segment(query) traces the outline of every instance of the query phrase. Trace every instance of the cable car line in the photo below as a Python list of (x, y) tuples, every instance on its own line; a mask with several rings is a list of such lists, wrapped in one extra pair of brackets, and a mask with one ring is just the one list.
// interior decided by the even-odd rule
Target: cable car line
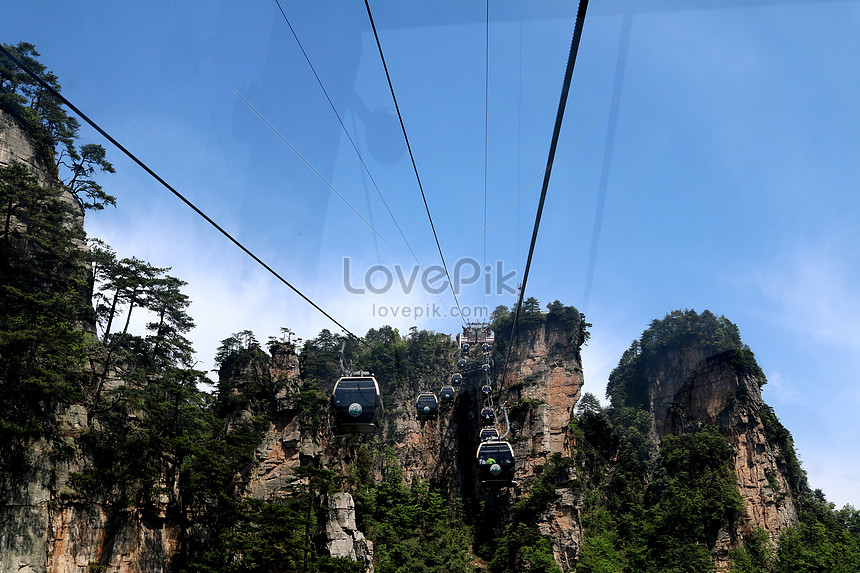
[(317, 175), (319, 179), (329, 187), (341, 200), (345, 204), (380, 238), (390, 247), (392, 246), (335, 188), (291, 143), (248, 101), (245, 97), (228, 82), (224, 81), (230, 88), (243, 102), (252, 111), (256, 114), (258, 118), (266, 124), (274, 134), (294, 152), (296, 156), (300, 159)]
[(508, 344), (501, 383), (505, 381), (510, 355), (517, 329), (518, 320), (521, 310), (541, 219), (548, 189), (548, 185), (567, 101), (575, 63), (581, 38), (588, 2), (588, 0), (580, 0), (566, 69), (556, 118), (549, 150), (548, 158), (532, 236), (513, 322), (511, 334)]
[(405, 127), (405, 125), (397, 102), (395, 93), (378, 34), (372, 15), (368, 0), (364, 1), (371, 26), (378, 49), (383, 67), (404, 137), (418, 185), (440, 257), (454, 300), (459, 311), (461, 320), (466, 324), (462, 309), (458, 300), (452, 279), (445, 260), (426, 197)]
[[(485, 54), (485, 134), (484, 147), (484, 207), (483, 228), (487, 229), (487, 189), (488, 167), (488, 108), (489, 64), (489, 0), (486, 0), (486, 31)], [(484, 232), (483, 239), (483, 259), (482, 268), (486, 268), (487, 235)], [(486, 307), (486, 288), (481, 288), (484, 292), (483, 300)]]
[(33, 78), (54, 97), (60, 101), (85, 121), (93, 128), (178, 198), (256, 262), (281, 282), (292, 290), (304, 300), (349, 335), (357, 339), (359, 338), (263, 261), (172, 186), (168, 183), (146, 164), (126, 148), (55, 89), (12, 54), (0, 43), (0, 52), (11, 59), (17, 66)]
[(467, 248), (471, 247), (478, 240), (506, 214), (508, 210), (516, 204), (541, 177), (545, 177), (547, 169), (550, 169), (557, 162), (611, 109), (627, 92), (633, 86), (632, 82), (616, 97), (584, 128), (580, 132), (557, 156), (551, 165), (549, 165), (532, 180), (503, 211), (493, 219), (484, 231), (474, 238)]
[[(424, 272), (424, 267), (408, 240), (381, 191), (355, 142), (327, 91), (290, 21), (282, 7), (279, 0), (275, 0), (278, 7), (297, 44), (338, 121), (343, 131), (355, 152), (361, 164), (398, 231), (420, 269)], [(436, 294), (450, 316), (450, 309), (441, 297)]]

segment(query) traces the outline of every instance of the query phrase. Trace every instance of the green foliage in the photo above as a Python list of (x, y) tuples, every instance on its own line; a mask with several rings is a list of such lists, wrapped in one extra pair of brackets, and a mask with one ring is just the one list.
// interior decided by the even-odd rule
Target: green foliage
[[(609, 456), (617, 459), (609, 473), (586, 497), (582, 521), (584, 531), (578, 571), (658, 572), (669, 571), (714, 571), (709, 553), (721, 527), (731, 527), (742, 506), (731, 464), (732, 450), (726, 439), (715, 428), (704, 428), (693, 434), (666, 437), (650, 472), (653, 478), (645, 485), (644, 476), (646, 467), (640, 462), (650, 454), (633, 448), (650, 449), (648, 442), (635, 438), (642, 429), (634, 427), (643, 422), (635, 415), (636, 409), (630, 409), (624, 414), (608, 413), (614, 425), (610, 427), (604, 415), (588, 414), (576, 422), (576, 428), (597, 452), (580, 452), (581, 463), (594, 467), (593, 453), (605, 465)], [(617, 432), (628, 435), (622, 438)]]
[(777, 460), (778, 466), (782, 473), (787, 477), (791, 491), (800, 500), (810, 498), (810, 489), (808, 483), (807, 476), (795, 451), (793, 439), (790, 433), (781, 423), (770, 406), (764, 405), (759, 413), (761, 418), (765, 435), (770, 444), (778, 448), (779, 456)]
[(48, 404), (55, 402), (66, 402), (81, 398), (83, 378), (81, 372), (87, 349), (87, 339), (76, 325), (87, 313), (87, 302), (84, 295), (86, 275), (76, 243), (82, 240), (83, 232), (79, 225), (69, 223), (69, 206), (60, 199), (58, 190), (41, 186), (27, 168), (17, 162), (0, 169), (0, 389), (0, 444), (11, 445), (12, 441), (52, 433), (56, 426)]
[(764, 530), (759, 528), (743, 538), (743, 544), (733, 551), (731, 555), (732, 562), (730, 568), (730, 573), (757, 573), (771, 571), (774, 559), (773, 548), (770, 544), (768, 533)]
[(539, 302), (533, 297), (524, 300), (518, 319), (516, 315), (516, 304), (509, 309), (503, 305), (498, 306), (490, 315), (490, 327), (495, 335), (495, 345), (502, 353), (507, 348), (516, 318), (517, 330), (529, 331), (542, 326), (559, 326), (571, 334), (572, 339), (578, 347), (584, 344), (591, 338), (587, 328), (593, 326), (585, 321), (585, 315), (572, 306), (566, 306), (557, 300), (547, 305), (548, 311), (545, 315), (541, 310)]
[(327, 329), (323, 329), (316, 338), (305, 341), (300, 354), (300, 367), (302, 378), (306, 384), (313, 385), (320, 389), (331, 390), (335, 382), (342, 374), (340, 367), (340, 350), (344, 339), (338, 335), (332, 333)]
[(588, 414), (599, 415), (603, 412), (603, 408), (596, 396), (589, 392), (585, 392), (575, 406), (575, 414), (578, 418)]
[(551, 544), (539, 531), (536, 524), (538, 516), (544, 512), (557, 497), (557, 489), (570, 485), (569, 471), (574, 461), (555, 453), (544, 465), (535, 470), (536, 476), (530, 485), (528, 493), (517, 500), (509, 510), (484, 506), (477, 520), (481, 527), (477, 536), (476, 552), (488, 561), (490, 571), (526, 571), (561, 572), (554, 560)]
[(458, 503), (453, 503), (439, 492), (428, 487), (426, 483), (416, 482), (410, 487), (403, 483), (399, 471), (388, 472), (385, 480), (377, 486), (358, 491), (354, 494), (360, 529), (374, 542), (375, 570), (380, 573), (407, 571), (447, 572), (472, 570), (470, 563), (473, 557), (469, 547), (472, 537), (471, 532), (463, 521), (462, 509)]
[(784, 530), (775, 546), (771, 544), (765, 531), (757, 530), (745, 538), (742, 546), (732, 553), (731, 573), (821, 573), (828, 572), (848, 573), (860, 570), (860, 533), (855, 526), (860, 514), (853, 507), (847, 506), (837, 512), (830, 506), (820, 520), (807, 520), (798, 527)]
[(509, 413), (511, 417), (514, 417), (520, 414), (520, 413), (535, 409), (540, 405), (546, 403), (544, 399), (522, 398), (512, 404), (509, 409)]
[(707, 310), (699, 314), (692, 310), (677, 310), (668, 314), (661, 320), (654, 320), (642, 334), (624, 353), (617, 367), (611, 372), (607, 389), (607, 397), (611, 399), (613, 406), (646, 407), (648, 399), (647, 392), (650, 374), (671, 351), (679, 352), (689, 347), (696, 347), (707, 357), (722, 355), (734, 364), (740, 373), (753, 375), (757, 378), (759, 385), (763, 385), (766, 380), (749, 347), (742, 343), (737, 326), (724, 317), (715, 315)]
[(236, 505), (230, 519), (220, 523), (214, 539), (200, 556), (186, 564), (184, 571), (253, 572), (266, 573), (274, 571), (324, 571), (334, 573), (360, 573), (366, 570), (364, 564), (345, 559), (318, 556), (314, 548), (314, 536), (325, 522), (328, 508), (324, 504), (326, 495), (339, 488), (340, 479), (333, 471), (308, 466), (296, 468), (295, 473), (299, 490), (296, 494), (276, 500), (244, 499)]
[(583, 538), (579, 556), (579, 561), (576, 571), (580, 573), (619, 573), (624, 571), (625, 555), (621, 548), (623, 544), (613, 524), (612, 517), (605, 507), (596, 506), (588, 513), (583, 516), (582, 524), (587, 533)]
[[(108, 195), (93, 178), (96, 171), (114, 173), (113, 166), (107, 161), (104, 148), (98, 144), (76, 145), (80, 123), (64, 110), (61, 103), (44, 87), (3, 54), (0, 58), (0, 108), (17, 119), (34, 140), (38, 160), (46, 166), (50, 175), (60, 175), (59, 166), (65, 169), (64, 183), (78, 201), (81, 209), (103, 209), (106, 204), (115, 205), (115, 197)], [(2, 44), (11, 53), (58, 93), (62, 90), (57, 76), (38, 61), (39, 54), (31, 43), (21, 42), (16, 45)]]

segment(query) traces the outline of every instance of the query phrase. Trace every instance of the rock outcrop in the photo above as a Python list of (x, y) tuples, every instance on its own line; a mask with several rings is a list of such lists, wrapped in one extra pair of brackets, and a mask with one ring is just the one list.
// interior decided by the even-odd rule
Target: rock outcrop
[(739, 366), (737, 351), (729, 351), (713, 356), (705, 356), (700, 347), (688, 346), (678, 350), (666, 352), (655, 369), (649, 371), (649, 404), (654, 422), (654, 430), (659, 439), (670, 433), (682, 433), (703, 425), (714, 425), (729, 440), (734, 452), (733, 465), (743, 503), (743, 510), (733, 529), (721, 533), (712, 551), (716, 565), (722, 570), (728, 566), (729, 552), (743, 536), (758, 528), (764, 529), (773, 542), (785, 528), (799, 525), (798, 513), (782, 460), (793, 453), (782, 451), (779, 445), (769, 440), (762, 417), (766, 406), (763, 402), (757, 376)]
[[(31, 444), (26, 455), (14, 460), (6, 459), (3, 464), (11, 469), (2, 473), (0, 486), (3, 496), (0, 506), (0, 571), (76, 573), (92, 566), (103, 566), (108, 573), (140, 573), (168, 571), (179, 548), (179, 530), (166, 520), (167, 498), (156, 508), (148, 508), (146, 512), (136, 507), (113, 512), (105, 499), (84, 499), (72, 494), (70, 477), (83, 472), (93, 464), (88, 457), (78, 454), (69, 457), (62, 449), (69, 447), (62, 442), (41, 439)], [(86, 424), (86, 411), (78, 404), (59, 411), (58, 417), (66, 440), (74, 440)]]
[[(59, 573), (83, 571), (92, 566), (104, 566), (109, 573), (166, 572), (178, 549), (178, 530), (164, 521), (165, 504), (146, 513), (133, 507), (122, 511), (109, 511), (105, 499), (83, 499), (72, 495), (71, 478), (92, 466), (92, 460), (73, 445), (89, 422), (86, 407), (79, 404), (53, 404), (61, 438), (52, 440), (39, 439), (22, 449), (8, 451), (0, 478), (0, 571), (40, 572), (47, 571)], [(25, 164), (42, 186), (60, 189), (60, 199), (72, 206), (70, 225), (83, 226), (83, 214), (79, 202), (63, 186), (54, 173), (38, 156), (34, 141), (11, 115), (0, 110), (0, 168), (15, 162)], [(92, 335), (95, 331), (95, 324), (89, 319), (80, 325)]]
[[(502, 398), (511, 408), (511, 439), (517, 461), (517, 478), (521, 483), (520, 492), (526, 491), (537, 468), (545, 464), (554, 453), (571, 458), (576, 446), (570, 428), (574, 407), (579, 398), (584, 381), (577, 333), (557, 321), (548, 320), (544, 325), (521, 332), (512, 354), (506, 377), (502, 384)], [(542, 515), (537, 525), (541, 533), (551, 538), (554, 558), (566, 570), (574, 565), (582, 533), (578, 520), (578, 508), (582, 501), (566, 489), (558, 489), (556, 498)]]
[(324, 527), (325, 545), (327, 551), (331, 557), (342, 557), (367, 564), (367, 573), (373, 573), (373, 543), (365, 538), (362, 532), (358, 531), (356, 524), (355, 508), (352, 496), (348, 493), (341, 492), (327, 495), (328, 519)]

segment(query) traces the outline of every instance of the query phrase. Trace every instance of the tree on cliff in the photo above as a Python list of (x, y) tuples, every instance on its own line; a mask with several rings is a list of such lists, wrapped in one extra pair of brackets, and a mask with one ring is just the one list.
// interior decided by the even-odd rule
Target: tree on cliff
[(602, 406), (596, 396), (589, 392), (585, 392), (580, 399), (575, 408), (575, 413), (578, 419), (586, 415), (600, 415), (603, 411)]
[[(585, 344), (590, 338), (590, 333), (587, 329), (593, 326), (585, 321), (585, 315), (573, 306), (568, 306), (556, 300), (546, 306), (548, 311), (545, 315), (540, 308), (540, 304), (536, 298), (530, 297), (524, 301), (515, 329), (532, 329), (545, 324), (553, 324), (560, 325), (574, 335), (576, 343), (580, 345)], [(513, 329), (516, 316), (516, 306), (508, 307), (500, 305), (490, 314), (490, 326), (495, 335), (495, 345), (504, 352), (508, 344)]]
[(86, 278), (82, 255), (77, 245), (82, 240), (83, 232), (79, 225), (68, 225), (69, 205), (60, 199), (59, 190), (41, 186), (25, 166), (14, 163), (0, 170), (0, 220), (4, 221), (0, 234), (0, 395), (0, 432), (23, 436), (50, 432), (53, 427), (53, 416), (45, 411), (44, 404), (55, 400), (68, 401), (80, 396), (80, 368), (85, 357), (86, 340), (78, 325), (88, 306), (84, 295)]
[[(82, 209), (102, 209), (107, 205), (115, 205), (115, 197), (106, 193), (93, 177), (97, 171), (115, 173), (114, 168), (106, 158), (105, 149), (99, 144), (78, 145), (79, 121), (67, 113), (60, 102), (44, 87), (23, 70), (4, 54), (0, 54), (0, 108), (19, 120), (35, 141), (39, 159), (57, 176), (61, 176), (68, 189), (77, 199)], [(2, 45), (58, 93), (62, 89), (56, 75), (37, 59), (40, 55), (33, 44), (21, 42), (16, 45)]]
[(697, 348), (706, 357), (722, 355), (734, 362), (738, 370), (757, 377), (760, 386), (767, 382), (749, 347), (741, 341), (738, 327), (724, 316), (717, 316), (707, 309), (700, 314), (693, 310), (677, 310), (669, 313), (661, 320), (654, 319), (638, 340), (633, 341), (622, 357), (617, 367), (611, 372), (606, 391), (614, 406), (644, 407), (647, 403), (648, 374), (669, 351), (682, 351), (686, 348)]

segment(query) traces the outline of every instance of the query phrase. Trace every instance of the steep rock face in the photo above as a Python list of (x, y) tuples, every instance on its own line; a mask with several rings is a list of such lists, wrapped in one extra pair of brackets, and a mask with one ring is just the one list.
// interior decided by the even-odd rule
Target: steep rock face
[[(273, 352), (271, 379), (278, 379), (278, 414), (257, 450), (258, 466), (252, 470), (247, 491), (255, 497), (266, 498), (288, 495), (300, 485), (293, 474), (296, 467), (312, 464), (349, 473), (363, 443), (381, 455), (393, 455), (407, 483), (422, 480), (442, 489), (452, 498), (496, 499), (501, 512), (515, 499), (510, 494), (524, 495), (539, 468), (555, 453), (569, 458), (576, 446), (568, 428), (583, 382), (580, 353), (575, 334), (561, 324), (550, 322), (531, 329), (523, 329), (513, 351), (506, 378), (502, 383), (494, 381), (496, 404), (504, 403), (513, 408), (508, 439), (514, 447), (520, 486), (510, 491), (483, 490), (475, 481), (473, 467), (480, 426), (479, 414), (483, 401), (479, 389), (487, 380), (480, 368), (483, 359), (479, 349), (468, 356), (469, 366), (463, 371), (464, 381), (453, 404), (441, 405), (437, 419), (422, 421), (416, 419), (415, 400), (421, 390), (438, 390), (450, 373), (443, 368), (429, 379), (402, 380), (393, 393), (383, 396), (386, 412), (380, 437), (338, 436), (333, 434), (326, 404), (301, 404), (296, 400), (301, 381), (294, 352), (277, 350)], [(541, 515), (537, 524), (540, 531), (552, 539), (554, 557), (565, 569), (574, 565), (581, 536), (578, 515), (579, 498), (567, 490), (559, 489), (555, 500)], [(382, 479), (383, 464), (377, 463), (371, 470), (377, 482)], [(506, 429), (503, 415), (496, 425), (502, 434)], [(454, 362), (459, 355), (452, 346), (450, 362)], [(491, 377), (501, 376), (501, 372), (492, 372)]]
[(557, 323), (549, 323), (544, 326), (520, 333), (520, 339), (514, 347), (505, 380), (501, 384), (503, 396), (508, 405), (516, 409), (513, 416), (512, 435), (516, 439), (515, 454), (522, 463), (518, 462), (517, 477), (527, 478), (532, 475), (534, 468), (545, 463), (550, 455), (557, 453), (568, 458), (572, 453), (573, 444), (569, 430), (569, 425), (584, 382), (579, 347), (572, 332)]
[(71, 211), (74, 215), (73, 224), (79, 227), (83, 226), (84, 214), (78, 201), (62, 184), (52, 170), (47, 166), (38, 157), (32, 137), (26, 133), (13, 117), (4, 111), (0, 109), (0, 167), (5, 167), (15, 162), (21, 163), (29, 168), (32, 174), (35, 175), (40, 185), (61, 190), (60, 199), (72, 207)]
[[(525, 491), (538, 466), (542, 466), (554, 454), (571, 457), (576, 446), (569, 427), (584, 382), (579, 345), (574, 332), (555, 321), (548, 321), (545, 325), (522, 332), (513, 350), (506, 378), (502, 383), (502, 399), (515, 409), (511, 417), (511, 439), (517, 462), (517, 479), (523, 483), (519, 491)], [(578, 552), (582, 533), (578, 518), (579, 498), (566, 489), (558, 489), (556, 498), (541, 516), (537, 525), (542, 534), (551, 537), (554, 558), (564, 570), (573, 566)]]
[[(179, 531), (166, 522), (167, 496), (161, 505), (144, 512), (134, 507), (111, 513), (107, 500), (78, 498), (71, 494), (70, 477), (92, 464), (85, 456), (76, 455), (68, 459), (61, 450), (63, 445), (41, 439), (30, 445), (26, 458), (6, 461), (14, 470), (3, 473), (0, 483), (4, 496), (0, 511), (0, 571), (70, 573), (85, 570), (91, 565), (102, 565), (109, 573), (167, 572), (179, 546)], [(58, 413), (65, 439), (74, 440), (86, 425), (86, 409), (74, 404)]]
[(738, 367), (735, 353), (730, 351), (716, 356), (705, 357), (697, 347), (688, 347), (675, 352), (668, 352), (661, 366), (652, 373), (649, 400), (656, 433), (661, 438), (670, 433), (681, 433), (703, 424), (717, 426), (730, 443), (734, 452), (733, 464), (743, 504), (743, 510), (733, 529), (723, 531), (712, 551), (717, 566), (724, 570), (728, 565), (728, 553), (744, 535), (756, 528), (764, 528), (773, 542), (785, 528), (799, 525), (798, 516), (788, 479), (780, 462), (787, 454), (768, 440), (762, 418), (762, 412), (765, 407), (756, 377)]
[(14, 118), (4, 111), (0, 110), (0, 167), (4, 167), (14, 162), (18, 162), (27, 166), (43, 185), (58, 185), (56, 178), (50, 175), (48, 168), (37, 157), (33, 140), (20, 126)]
[(373, 543), (365, 538), (361, 531), (357, 530), (355, 518), (355, 508), (352, 496), (347, 493), (342, 492), (327, 495), (327, 504), (329, 508), (329, 512), (324, 532), (326, 549), (331, 557), (343, 557), (367, 563), (367, 573), (373, 573)]
[[(62, 438), (54, 441), (41, 439), (28, 445), (23, 453), (3, 461), (4, 469), (0, 474), (0, 571), (40, 572), (47, 571), (60, 573), (81, 571), (91, 564), (104, 566), (109, 573), (159, 572), (167, 570), (178, 546), (178, 532), (163, 521), (166, 505), (144, 514), (135, 509), (114, 513), (107, 512), (104, 499), (82, 500), (71, 495), (70, 476), (92, 465), (92, 461), (81, 454), (69, 455), (67, 441), (74, 442), (87, 425), (88, 414), (86, 408), (80, 404), (60, 405), (55, 407)], [(0, 168), (17, 161), (28, 167), (41, 185), (61, 190), (60, 198), (73, 207), (71, 225), (83, 226), (83, 213), (79, 204), (44, 163), (38, 159), (32, 139), (9, 114), (0, 110)], [(89, 333), (95, 334), (95, 326), (91, 318), (80, 325)]]

